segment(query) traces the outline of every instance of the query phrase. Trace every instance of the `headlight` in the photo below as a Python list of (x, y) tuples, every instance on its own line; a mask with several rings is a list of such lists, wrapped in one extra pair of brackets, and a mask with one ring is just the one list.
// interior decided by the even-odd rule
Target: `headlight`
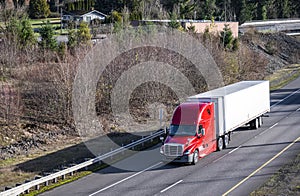
[(164, 145), (162, 145), (160, 149), (160, 153), (163, 154), (164, 154)]
[(189, 155), (191, 151), (189, 150), (188, 150), (184, 152), (184, 155)]

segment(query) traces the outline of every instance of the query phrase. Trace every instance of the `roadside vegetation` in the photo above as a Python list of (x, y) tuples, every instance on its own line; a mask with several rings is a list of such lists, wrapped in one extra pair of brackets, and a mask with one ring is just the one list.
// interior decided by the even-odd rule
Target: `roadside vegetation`
[[(76, 163), (93, 156), (84, 145), (75, 129), (72, 111), (72, 87), (78, 64), (83, 59), (87, 52), (93, 49), (91, 38), (95, 32), (85, 23), (81, 23), (75, 31), (74, 24), (70, 24), (70, 28), (64, 31), (68, 37), (68, 42), (57, 43), (55, 36), (60, 33), (59, 26), (60, 20), (56, 18), (47, 19), (52, 13), (44, 10), (41, 15), (28, 12), (23, 6), (21, 1), (12, 9), (5, 8), (0, 0), (1, 10), (0, 17), (1, 21), (0, 34), (0, 183), (0, 190), (7, 186), (12, 186), (27, 179), (62, 167), (71, 163)], [(210, 52), (222, 73), (226, 85), (243, 80), (256, 80), (269, 79), (274, 82), (276, 87), (284, 85), (288, 79), (295, 78), (299, 72), (298, 66), (300, 57), (300, 42), (295, 39), (283, 34), (249, 32), (237, 39), (233, 38), (230, 28), (224, 28), (220, 35), (211, 34), (212, 30), (208, 28), (203, 34), (196, 34), (191, 27), (186, 31), (200, 41)], [(123, 134), (130, 129), (130, 124), (118, 124), (112, 114), (110, 104), (110, 95), (117, 80), (125, 70), (141, 62), (161, 60), (163, 62), (169, 59), (171, 64), (183, 72), (194, 86), (198, 94), (206, 90), (205, 80), (190, 63), (185, 61), (177, 55), (163, 49), (152, 50), (148, 47), (129, 51), (123, 54), (110, 63), (98, 83), (96, 101), (96, 111), (100, 120), (104, 126), (104, 133), (109, 135), (116, 141), (128, 143), (135, 139), (129, 134)], [(222, 7), (229, 6), (211, 1), (196, 7), (189, 1), (176, 1), (176, 6), (170, 1), (164, 1), (157, 6), (154, 1), (145, 1), (144, 10), (140, 10), (142, 1), (125, 1), (130, 3), (124, 5), (124, 1), (102, 1), (102, 12), (106, 13), (112, 11), (110, 6), (115, 5), (115, 10), (111, 12), (106, 22), (113, 27), (112, 33), (116, 33), (125, 28), (130, 28), (130, 20), (145, 18), (172, 19), (169, 27), (185, 31), (176, 20), (180, 18), (192, 18), (196, 10), (196, 19), (207, 19), (214, 22), (214, 16), (220, 15), (223, 20), (226, 14)], [(136, 122), (142, 123), (148, 120), (155, 120), (148, 108), (151, 104), (159, 102), (167, 106), (166, 111), (166, 121), (179, 101), (171, 89), (159, 83), (149, 82), (140, 86), (133, 92), (130, 102), (130, 111)], [(251, 3), (243, 1), (238, 1), (239, 19), (256, 19), (257, 15), (250, 14), (258, 12), (258, 2), (252, 7), (250, 13), (242, 10), (248, 10)], [(264, 19), (266, 14), (270, 18), (294, 16), (298, 14), (294, 9), (288, 7), (286, 13), (275, 13), (271, 14), (270, 10), (262, 10)], [(66, 9), (80, 9), (82, 1), (77, 1), (76, 5), (71, 2)], [(110, 143), (106, 145), (102, 153), (111, 149)], [(276, 1), (264, 1), (266, 6)], [(100, 1), (95, 1), (94, 7), (99, 6)], [(274, 10), (278, 10), (280, 6), (276, 4)], [(299, 7), (299, 3), (295, 0), (294, 5)], [(31, 1), (33, 7), (38, 1)], [(284, 69), (284, 73), (276, 71)], [(233, 9), (227, 11), (233, 14)], [(48, 9), (55, 9), (50, 5)], [(83, 8), (88, 10), (92, 6)], [(38, 35), (34, 30), (38, 28)], [(150, 12), (149, 6), (153, 8)], [(280, 79), (283, 74), (284, 79)]]
[(279, 195), (291, 195), (295, 196), (300, 194), (300, 177), (299, 173), (300, 163), (300, 153), (295, 159), (283, 167), (268, 180), (258, 189), (254, 191), (249, 195), (252, 196), (260, 196)]

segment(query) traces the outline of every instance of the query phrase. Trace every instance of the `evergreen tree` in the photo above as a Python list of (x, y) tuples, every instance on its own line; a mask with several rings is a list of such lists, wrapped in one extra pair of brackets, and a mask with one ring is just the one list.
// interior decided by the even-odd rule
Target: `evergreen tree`
[(5, 28), (10, 39), (12, 39), (18, 46), (20, 48), (24, 49), (28, 47), (33, 46), (36, 42), (37, 41), (32, 28), (30, 22), (28, 18), (24, 17), (19, 20), (19, 19), (12, 17), (14, 18), (11, 18)]
[(169, 27), (176, 29), (179, 29), (180, 28), (180, 24), (181, 23), (177, 22), (177, 16), (175, 12), (174, 11), (171, 15), (171, 22), (169, 23)]
[(267, 18), (270, 19), (274, 19), (278, 18), (278, 13), (276, 4), (277, 3), (275, 2), (279, 0), (268, 0), (266, 2), (266, 7), (268, 8), (267, 11)]
[(22, 47), (24, 48), (25, 47), (34, 45), (36, 42), (37, 41), (33, 30), (30, 22), (28, 18), (22, 18), (19, 22), (19, 30), (18, 35), (21, 46)]
[(121, 12), (125, 5), (125, 1), (121, 0), (95, 0), (95, 9), (96, 9), (106, 14), (108, 14), (112, 12), (112, 11), (116, 11)]
[(77, 33), (78, 43), (79, 44), (85, 45), (90, 44), (91, 39), (92, 35), (91, 35), (89, 27), (87, 23), (83, 22), (81, 22), (78, 29)]
[(252, 20), (252, 17), (249, 5), (246, 2), (246, 0), (242, 0), (241, 3), (241, 9), (240, 13), (239, 20), (240, 23), (244, 23), (244, 22)]
[(260, 0), (262, 1), (258, 1), (257, 8), (257, 19), (260, 20), (265, 20), (267, 19), (267, 15), (266, 2), (265, 0)]
[(46, 0), (30, 0), (29, 5), (29, 14), (30, 18), (47, 18), (50, 14), (50, 8)]
[(68, 36), (68, 42), (67, 46), (71, 49), (74, 49), (77, 45), (78, 44), (77, 39), (76, 33), (75, 29), (71, 29), (70, 31), (69, 29)]
[(299, 18), (300, 16), (300, 1), (298, 0), (291, 0), (291, 4), (290, 2), (291, 8), (291, 17), (294, 18)]
[(179, 1), (180, 13), (180, 19), (191, 18), (192, 18), (193, 14), (193, 12), (195, 8), (196, 5), (195, 4), (190, 1), (192, 0), (181, 0)]
[(223, 30), (220, 35), (222, 44), (224, 47), (224, 48), (228, 49), (232, 49), (233, 44), (234, 40), (233, 34), (231, 29), (230, 28), (228, 24), (225, 24), (224, 28), (223, 29)]
[(291, 13), (289, 2), (291, 1), (287, 0), (280, 0), (282, 1), (278, 1), (278, 5), (279, 17), (282, 18), (289, 18), (290, 16), (290, 11)]
[(41, 29), (40, 30), (41, 40), (40, 44), (43, 49), (57, 50), (57, 42), (55, 38), (54, 39), (55, 32), (52, 26), (48, 20), (47, 22), (43, 24)]

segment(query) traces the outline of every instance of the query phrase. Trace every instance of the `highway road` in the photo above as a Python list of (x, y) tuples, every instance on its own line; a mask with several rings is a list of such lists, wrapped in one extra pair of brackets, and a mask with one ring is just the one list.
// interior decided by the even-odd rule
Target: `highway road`
[(213, 153), (201, 159), (197, 165), (163, 164), (160, 160), (159, 149), (159, 145), (150, 150), (139, 153), (102, 170), (71, 183), (41, 194), (45, 196), (56, 195), (90, 195), (126, 195), (130, 196), (141, 195), (206, 195), (210, 196), (227, 195), (237, 195), (235, 196), (247, 195), (260, 186), (283, 165), (294, 159), (296, 155), (300, 153), (300, 77), (283, 88), (271, 93), (271, 112), (263, 119), (264, 123), (262, 127), (256, 130), (251, 130), (244, 128), (238, 130), (233, 133), (231, 142), (228, 148), (222, 151)]

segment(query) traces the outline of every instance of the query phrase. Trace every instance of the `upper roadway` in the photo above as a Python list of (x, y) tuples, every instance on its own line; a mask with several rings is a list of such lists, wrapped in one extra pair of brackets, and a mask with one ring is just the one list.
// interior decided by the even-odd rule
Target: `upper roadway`
[[(141, 195), (205, 195), (209, 196), (228, 195), (248, 195), (260, 186), (285, 164), (294, 159), (296, 155), (300, 153), (300, 77), (283, 88), (271, 93), (271, 111), (268, 116), (263, 118), (264, 123), (262, 127), (256, 130), (240, 129), (233, 132), (232, 139), (228, 148), (222, 151), (213, 153), (199, 160), (198, 164), (194, 166), (193, 165), (163, 164), (160, 159), (159, 149), (160, 145), (155, 146), (152, 150), (140, 152), (107, 168), (94, 173), (69, 184), (62, 186), (42, 194), (43, 196), (72, 195), (126, 195), (130, 196)], [(127, 170), (123, 168), (130, 168)]]

